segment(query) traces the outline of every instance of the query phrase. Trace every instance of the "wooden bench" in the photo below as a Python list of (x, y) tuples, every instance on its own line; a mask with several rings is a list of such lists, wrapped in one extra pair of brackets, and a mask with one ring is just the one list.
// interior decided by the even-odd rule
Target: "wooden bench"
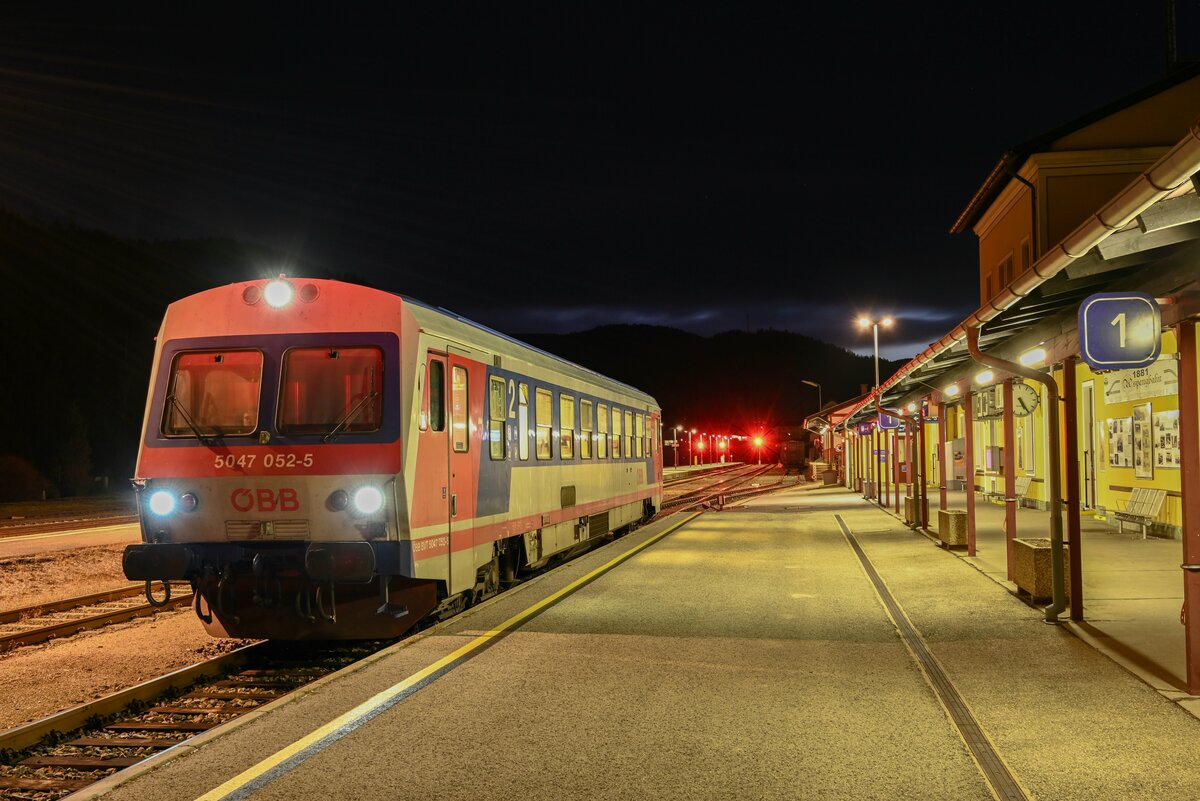
[(1166, 489), (1134, 488), (1125, 508), (1115, 512), (1114, 516), (1118, 519), (1119, 531), (1123, 534), (1123, 523), (1130, 522), (1141, 526), (1142, 539), (1145, 539), (1148, 527), (1157, 519), (1166, 496)]

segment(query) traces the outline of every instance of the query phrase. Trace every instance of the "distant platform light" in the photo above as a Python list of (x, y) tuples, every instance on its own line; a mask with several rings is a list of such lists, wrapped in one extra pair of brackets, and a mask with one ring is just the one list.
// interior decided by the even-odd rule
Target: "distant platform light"
[(276, 279), (268, 282), (264, 290), (264, 297), (269, 306), (276, 308), (282, 308), (290, 303), (294, 294), (294, 290), (290, 282), (282, 279)]
[(1046, 352), (1044, 348), (1038, 347), (1026, 352), (1019, 357), (1019, 362), (1025, 366), (1032, 366), (1040, 364), (1044, 362), (1046, 357)]

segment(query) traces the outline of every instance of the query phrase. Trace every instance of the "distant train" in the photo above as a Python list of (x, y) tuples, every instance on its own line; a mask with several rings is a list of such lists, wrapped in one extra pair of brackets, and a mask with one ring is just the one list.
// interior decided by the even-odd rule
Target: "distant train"
[(459, 317), (402, 296), (348, 283), (282, 277), (207, 290), (170, 304), (158, 334), (135, 481), (143, 543), (126, 547), (122, 564), (128, 579), (150, 582), (189, 581), (196, 591), (195, 610), (212, 635), (293, 640), (395, 637), (430, 615), (448, 615), (490, 595), (525, 571), (652, 516), (662, 499), (661, 410), (651, 396)]

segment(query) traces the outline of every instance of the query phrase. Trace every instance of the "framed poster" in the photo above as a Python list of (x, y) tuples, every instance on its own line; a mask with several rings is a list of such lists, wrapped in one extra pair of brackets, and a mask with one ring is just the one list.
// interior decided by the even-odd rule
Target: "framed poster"
[(1135, 478), (1142, 478), (1149, 479), (1153, 478), (1153, 441), (1151, 419), (1151, 403), (1136, 404), (1133, 408), (1133, 451)]
[(1157, 412), (1152, 415), (1153, 425), (1153, 439), (1155, 458), (1155, 466), (1165, 469), (1180, 469), (1179, 410)]
[(1109, 465), (1113, 467), (1129, 467), (1133, 466), (1132, 453), (1133, 449), (1132, 434), (1132, 418), (1113, 418), (1108, 420), (1108, 439)]

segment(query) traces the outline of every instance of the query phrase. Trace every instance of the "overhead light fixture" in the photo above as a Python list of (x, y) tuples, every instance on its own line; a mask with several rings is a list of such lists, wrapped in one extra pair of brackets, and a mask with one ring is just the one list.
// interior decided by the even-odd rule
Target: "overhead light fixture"
[(991, 382), (994, 378), (994, 371), (990, 370), (985, 370), (979, 373), (975, 377), (975, 382), (981, 384), (986, 384)]
[(1041, 364), (1045, 361), (1046, 355), (1045, 349), (1041, 347), (1037, 347), (1023, 354), (1019, 358), (1019, 362), (1025, 366), (1032, 366)]
[(880, 321), (880, 325), (886, 328), (891, 326), (893, 323), (893, 319), (890, 317), (885, 317)]
[(910, 402), (906, 407), (909, 412), (915, 412), (917, 409), (917, 404), (914, 402)]
[(945, 387), (944, 393), (948, 396), (952, 397), (956, 396), (959, 392), (959, 388), (957, 384), (952, 384)]

